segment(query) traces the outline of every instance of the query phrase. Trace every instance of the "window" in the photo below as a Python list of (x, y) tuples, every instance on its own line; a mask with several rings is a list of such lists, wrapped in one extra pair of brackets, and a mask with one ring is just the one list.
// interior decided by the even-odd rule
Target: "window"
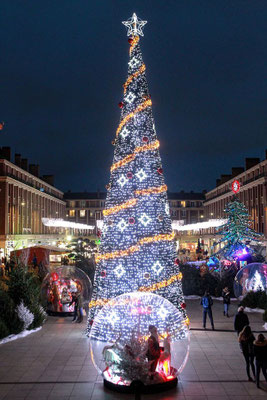
[[(84, 200), (80, 201), (80, 207), (86, 207), (86, 202), (87, 201)], [(81, 215), (80, 214), (80, 216), (81, 216)]]
[(186, 210), (182, 210), (181, 212), (181, 216), (182, 218), (186, 218)]
[(191, 201), (190, 204), (191, 207), (195, 207), (195, 202), (193, 201)]
[(69, 201), (69, 206), (71, 207), (75, 207), (75, 201)]
[(69, 210), (69, 216), (71, 217), (75, 217), (75, 210)]
[(80, 210), (80, 217), (83, 218), (85, 217), (86, 213), (86, 211), (84, 210)]
[(181, 201), (181, 205), (182, 207), (186, 207), (186, 202), (185, 201)]

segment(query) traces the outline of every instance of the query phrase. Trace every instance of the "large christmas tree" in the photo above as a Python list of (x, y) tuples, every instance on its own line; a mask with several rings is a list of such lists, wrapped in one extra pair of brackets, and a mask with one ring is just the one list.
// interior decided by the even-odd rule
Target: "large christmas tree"
[(226, 223), (222, 225), (218, 233), (220, 235), (222, 235), (221, 239), (215, 245), (223, 244), (223, 247), (214, 254), (214, 255), (225, 258), (229, 260), (233, 260), (239, 256), (245, 255), (247, 253), (253, 253), (253, 250), (248, 246), (251, 241), (257, 241), (262, 235), (254, 231), (251, 227), (251, 222), (250, 218), (249, 213), (245, 205), (235, 196), (234, 199), (227, 204), (225, 210), (224, 210), (228, 218)]
[(176, 260), (176, 253), (167, 197), (167, 187), (164, 182), (163, 172), (154, 122), (152, 114), (152, 103), (145, 74), (146, 68), (142, 58), (139, 42), (140, 36), (143, 36), (142, 28), (146, 22), (139, 19), (134, 13), (131, 19), (122, 23), (128, 27), (129, 45), (128, 77), (123, 86), (123, 99), (119, 106), (121, 110), (121, 118), (116, 132), (114, 156), (108, 188), (101, 239), (100, 251), (96, 258), (97, 265), (92, 299), (90, 306), (88, 331), (96, 314), (104, 304), (112, 298), (124, 293), (136, 291), (151, 292), (162, 296), (170, 301), (186, 316), (184, 309), (184, 301), (181, 284), (181, 275)]

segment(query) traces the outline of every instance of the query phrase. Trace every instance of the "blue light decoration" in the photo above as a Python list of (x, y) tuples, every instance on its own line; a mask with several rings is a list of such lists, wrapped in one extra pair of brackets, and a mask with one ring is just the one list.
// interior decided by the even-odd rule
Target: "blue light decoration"
[(96, 269), (92, 300), (90, 304), (88, 327), (88, 335), (95, 316), (110, 299), (122, 294), (135, 291), (152, 292), (164, 297), (174, 304), (186, 320), (185, 306), (181, 282), (182, 275), (176, 262), (176, 252), (167, 196), (167, 188), (164, 178), (154, 120), (152, 114), (152, 103), (145, 72), (146, 68), (143, 61), (139, 43), (142, 21), (133, 15), (132, 19), (126, 23), (127, 28), (132, 25), (131, 35), (128, 40), (130, 47), (129, 51), (128, 74), (126, 81), (123, 86), (123, 99), (119, 103), (121, 114), (119, 125), (116, 131), (116, 136), (112, 143), (115, 147), (110, 179), (107, 189), (107, 193), (99, 253), (96, 257)]
[(234, 293), (237, 298), (244, 296), (250, 291), (263, 291), (267, 293), (267, 263), (252, 263), (245, 266), (239, 270), (235, 277), (234, 282)]

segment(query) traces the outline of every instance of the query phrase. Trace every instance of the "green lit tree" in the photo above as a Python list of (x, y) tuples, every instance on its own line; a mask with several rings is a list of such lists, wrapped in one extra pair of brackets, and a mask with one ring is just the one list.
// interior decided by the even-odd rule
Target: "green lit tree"
[(223, 258), (230, 260), (234, 260), (238, 255), (242, 255), (247, 253), (253, 254), (253, 248), (249, 246), (251, 241), (257, 242), (262, 235), (258, 233), (251, 228), (251, 221), (249, 213), (245, 205), (236, 197), (226, 205), (225, 212), (227, 216), (227, 222), (221, 226), (217, 234), (222, 235), (221, 239), (214, 246), (221, 244), (225, 245), (213, 255), (218, 257)]

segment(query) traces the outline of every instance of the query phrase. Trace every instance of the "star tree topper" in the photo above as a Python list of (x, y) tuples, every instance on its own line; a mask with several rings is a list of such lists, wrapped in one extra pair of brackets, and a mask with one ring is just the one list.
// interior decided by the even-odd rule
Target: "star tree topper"
[(127, 20), (122, 22), (128, 29), (127, 34), (127, 36), (144, 36), (142, 29), (147, 22), (148, 21), (143, 21), (137, 17), (137, 16), (134, 12), (132, 16), (132, 17)]

